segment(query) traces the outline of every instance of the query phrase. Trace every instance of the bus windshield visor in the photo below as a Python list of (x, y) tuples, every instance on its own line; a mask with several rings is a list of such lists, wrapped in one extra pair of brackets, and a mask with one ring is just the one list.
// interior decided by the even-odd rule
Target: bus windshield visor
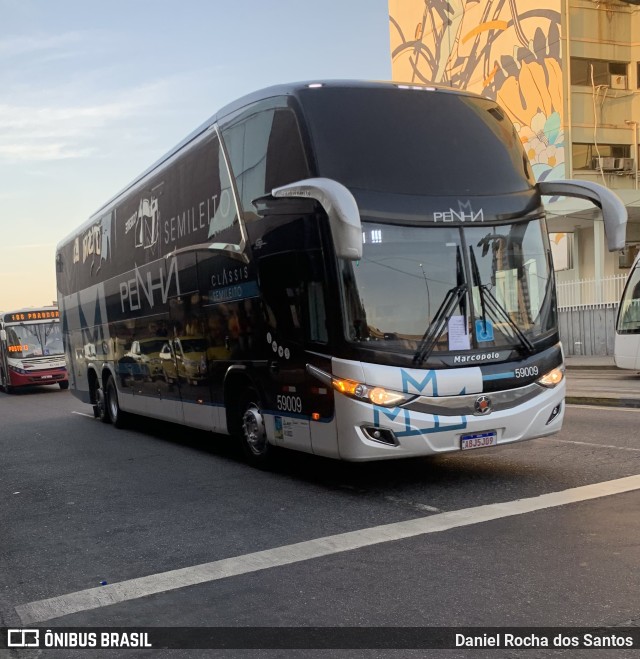
[(7, 337), (7, 348), (11, 357), (21, 358), (60, 355), (65, 354), (59, 322), (55, 322), (13, 325), (6, 327)]
[(318, 175), (338, 181), (349, 189), (408, 195), (493, 195), (530, 190), (535, 181), (526, 155), (514, 126), (499, 106), (489, 99), (437, 91), (362, 88), (344, 89), (327, 87), (307, 90), (301, 96), (314, 147)]
[(476, 349), (509, 348), (531, 351), (535, 341), (556, 329), (555, 294), (546, 226), (543, 219), (495, 226), (453, 227), (421, 227), (363, 222), (363, 258), (357, 262), (341, 262), (347, 339), (372, 348), (411, 353), (420, 364), (431, 354)]

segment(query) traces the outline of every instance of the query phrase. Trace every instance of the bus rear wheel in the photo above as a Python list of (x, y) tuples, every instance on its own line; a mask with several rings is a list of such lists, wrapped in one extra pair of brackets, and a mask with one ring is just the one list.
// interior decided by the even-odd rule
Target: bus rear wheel
[(125, 427), (128, 419), (127, 413), (122, 411), (119, 405), (117, 390), (113, 377), (109, 376), (106, 383), (105, 390), (104, 403), (106, 410), (106, 414), (113, 425), (117, 428), (121, 428)]
[(246, 391), (239, 406), (240, 418), (239, 434), (243, 453), (248, 462), (255, 466), (264, 468), (270, 465), (273, 459), (274, 448), (268, 441), (264, 421), (262, 414), (260, 399), (256, 391), (251, 389)]

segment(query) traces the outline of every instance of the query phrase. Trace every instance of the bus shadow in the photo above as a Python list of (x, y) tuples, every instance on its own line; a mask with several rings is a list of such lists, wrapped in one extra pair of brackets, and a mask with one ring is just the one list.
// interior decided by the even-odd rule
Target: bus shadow
[[(519, 449), (516, 445), (459, 453), (368, 462), (347, 462), (279, 448), (271, 465), (263, 471), (276, 476), (330, 489), (351, 490), (355, 493), (374, 490), (399, 489), (428, 485), (435, 488), (452, 487), (469, 483), (493, 482), (497, 479), (516, 482), (535, 477), (538, 472), (532, 466), (518, 463), (513, 460), (514, 452)], [(232, 437), (157, 420), (135, 416), (130, 419), (128, 429), (160, 441), (164, 441), (190, 448), (244, 467), (248, 470), (257, 469), (247, 463), (237, 440)]]

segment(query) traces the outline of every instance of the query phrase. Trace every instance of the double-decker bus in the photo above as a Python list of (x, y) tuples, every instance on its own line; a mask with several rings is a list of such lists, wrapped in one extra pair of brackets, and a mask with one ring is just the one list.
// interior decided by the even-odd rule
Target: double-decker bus
[(618, 310), (616, 324), (614, 352), (615, 363), (619, 368), (636, 370), (640, 371), (640, 253), (636, 258), (630, 271), (622, 294)]
[(264, 464), (277, 446), (353, 461), (417, 456), (506, 444), (558, 432), (563, 420), (564, 370), (558, 327), (554, 278), (542, 195), (586, 197), (601, 207), (611, 251), (624, 245), (626, 209), (608, 189), (583, 181), (537, 182), (513, 125), (495, 102), (473, 94), (442, 88), (379, 82), (330, 81), (275, 86), (226, 106), (102, 207), (57, 247), (57, 284), (72, 391), (102, 419), (119, 426), (133, 413), (238, 436), (249, 460)]
[(58, 308), (54, 306), (35, 308), (26, 308), (0, 314), (0, 385), (5, 392), (9, 393), (20, 387), (48, 384), (58, 384), (61, 389), (69, 388)]

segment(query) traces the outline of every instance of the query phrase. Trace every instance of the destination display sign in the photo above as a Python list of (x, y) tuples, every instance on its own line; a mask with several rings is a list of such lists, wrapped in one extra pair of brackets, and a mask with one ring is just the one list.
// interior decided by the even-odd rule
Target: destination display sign
[(59, 319), (60, 315), (58, 310), (34, 310), (10, 313), (5, 316), (5, 322), (18, 322), (40, 320), (46, 320)]

